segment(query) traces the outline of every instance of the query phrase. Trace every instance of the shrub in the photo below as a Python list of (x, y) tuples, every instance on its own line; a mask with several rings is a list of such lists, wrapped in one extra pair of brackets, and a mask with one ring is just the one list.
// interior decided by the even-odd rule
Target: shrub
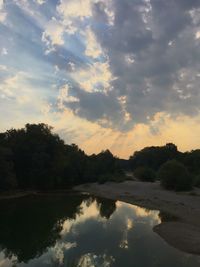
[(119, 183), (123, 182), (127, 179), (126, 178), (124, 175), (114, 174), (110, 177), (110, 180), (108, 181)]
[(200, 189), (200, 174), (198, 174), (194, 179), (194, 186), (199, 187)]
[(183, 191), (190, 190), (192, 187), (192, 178), (188, 171), (183, 164), (182, 164), (175, 160), (174, 160), (166, 162), (162, 165), (158, 172), (158, 178), (160, 179), (161, 183), (161, 184), (165, 189), (179, 191)]
[(126, 177), (124, 173), (122, 172), (118, 172), (111, 174), (112, 173), (108, 174), (104, 174), (98, 177), (98, 182), (99, 184), (103, 184), (109, 181), (112, 182), (121, 183), (119, 182), (124, 182), (126, 179)]
[(155, 173), (151, 168), (145, 167), (138, 167), (134, 172), (135, 177), (142, 181), (150, 182), (154, 182), (156, 178), (156, 174)]
[(103, 174), (105, 175), (100, 175), (98, 178), (98, 182), (99, 184), (103, 184), (109, 181), (110, 180), (110, 176), (107, 174)]

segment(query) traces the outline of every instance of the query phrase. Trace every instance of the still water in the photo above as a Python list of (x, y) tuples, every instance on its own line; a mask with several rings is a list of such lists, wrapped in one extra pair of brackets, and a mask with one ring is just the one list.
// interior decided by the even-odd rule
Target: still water
[(0, 267), (8, 267), (12, 266), (23, 267), (59, 267), (63, 266), (68, 267), (156, 267), (200, 267), (200, 257), (181, 252), (170, 246), (155, 233), (152, 230), (153, 226), (159, 224), (164, 217), (159, 211), (152, 211), (118, 201), (114, 201), (92, 197), (88, 195), (70, 195), (66, 197), (50, 196), (52, 197), (32, 197), (15, 200), (3, 201), (0, 202)]

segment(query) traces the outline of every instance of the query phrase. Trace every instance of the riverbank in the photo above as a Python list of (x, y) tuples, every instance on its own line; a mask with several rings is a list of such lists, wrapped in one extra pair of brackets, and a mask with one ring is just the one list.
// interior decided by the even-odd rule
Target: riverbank
[(96, 183), (77, 186), (74, 188), (76, 191), (87, 192), (96, 196), (103, 197), (115, 200), (118, 200), (137, 205), (150, 209), (159, 210), (162, 223), (154, 227), (154, 231), (162, 237), (167, 242), (178, 249), (188, 253), (196, 254), (200, 255), (200, 189), (195, 188), (192, 192), (174, 192), (165, 190), (160, 187), (159, 183), (147, 183), (135, 181), (127, 181), (122, 183), (108, 183), (101, 185)]
[(0, 201), (2, 200), (6, 200), (22, 198), (32, 196), (63, 196), (61, 195), (65, 196), (72, 193), (74, 194), (75, 193), (71, 190), (73, 189), (65, 189), (67, 190), (62, 190), (44, 191), (35, 191), (31, 190), (19, 191), (1, 192), (0, 195)]

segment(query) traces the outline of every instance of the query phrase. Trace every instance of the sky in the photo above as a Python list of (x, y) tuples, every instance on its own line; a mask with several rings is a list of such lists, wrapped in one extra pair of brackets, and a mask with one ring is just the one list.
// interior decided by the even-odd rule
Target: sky
[(0, 131), (22, 127), (27, 123), (35, 123), (44, 122), (54, 127), (54, 132), (58, 133), (68, 144), (75, 143), (88, 154), (101, 152), (101, 150), (110, 149), (113, 154), (123, 158), (128, 158), (135, 151), (151, 145), (163, 145), (169, 142), (175, 143), (181, 151), (199, 148), (200, 134), (200, 0), (61, 0), (0, 0)]

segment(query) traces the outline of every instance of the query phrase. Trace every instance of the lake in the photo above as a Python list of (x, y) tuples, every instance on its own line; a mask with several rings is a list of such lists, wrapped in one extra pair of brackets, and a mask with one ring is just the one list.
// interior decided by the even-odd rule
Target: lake
[(55, 267), (59, 266), (72, 267), (160, 267), (195, 267), (200, 266), (200, 257), (184, 253), (168, 245), (163, 239), (153, 232), (153, 226), (159, 224), (166, 216), (157, 211), (148, 210), (140, 207), (122, 202), (93, 197), (86, 194), (71, 194), (67, 196), (56, 196), (28, 197), (19, 199), (2, 201), (0, 203), (0, 267), (8, 267), (12, 266), (23, 267)]

